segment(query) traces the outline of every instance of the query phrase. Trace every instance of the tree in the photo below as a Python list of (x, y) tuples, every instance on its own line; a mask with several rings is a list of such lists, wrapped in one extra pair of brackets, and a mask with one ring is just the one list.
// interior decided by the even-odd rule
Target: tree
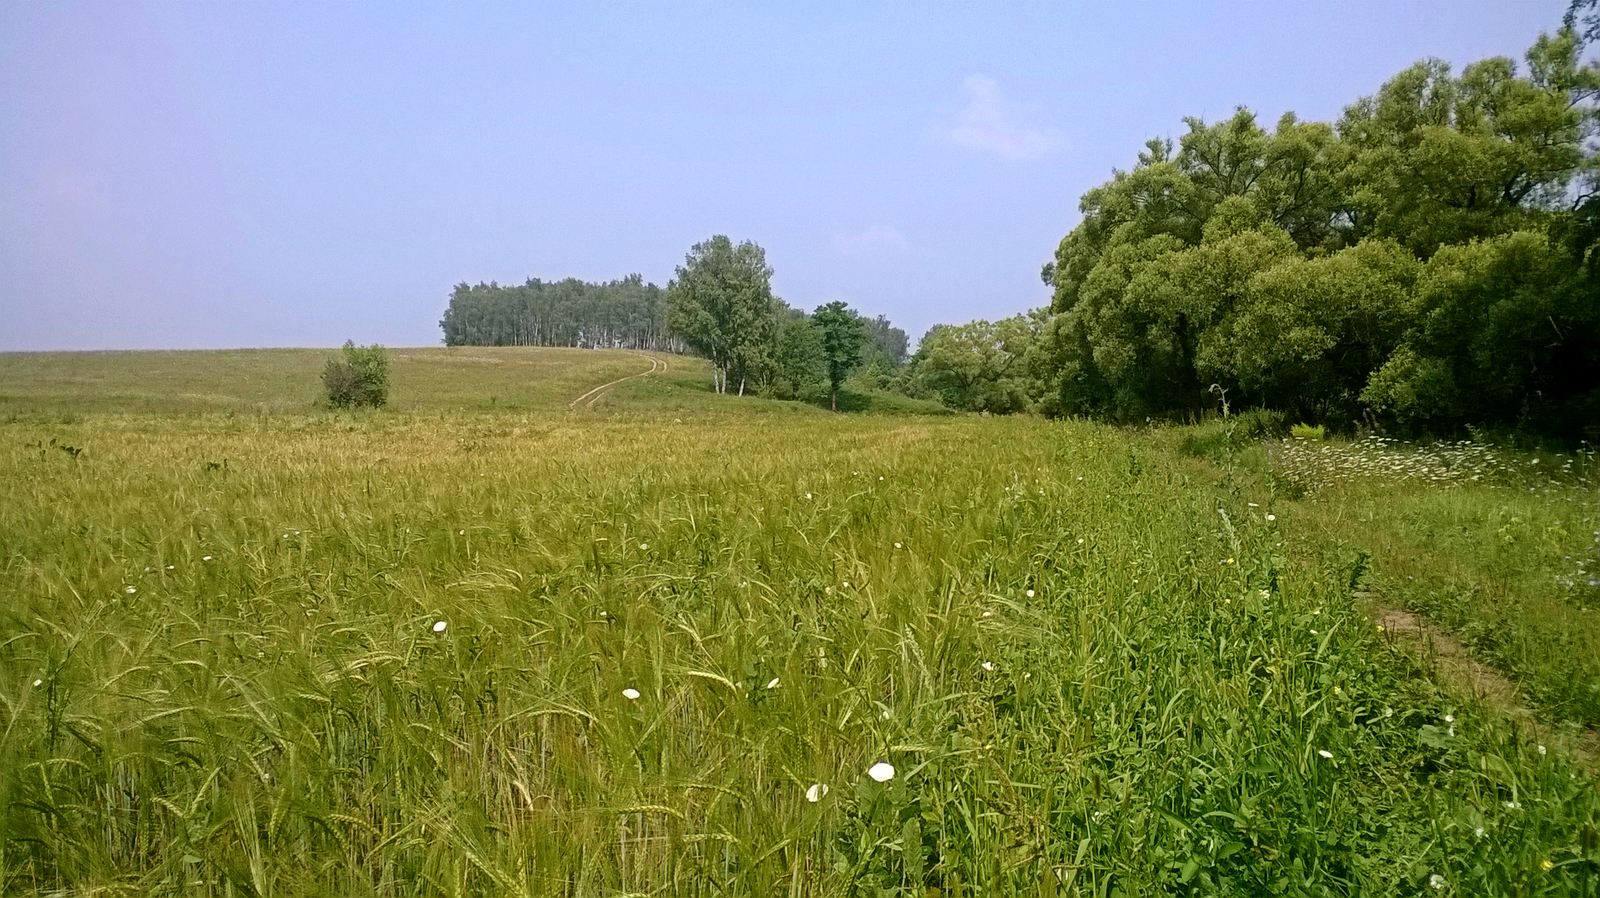
[(380, 407), (386, 404), (389, 390), (389, 361), (386, 349), (382, 345), (358, 346), (348, 340), (342, 347), (342, 358), (329, 359), (322, 376), (326, 396), (330, 405), (337, 408), (360, 407)]
[(814, 401), (820, 397), (824, 379), (821, 337), (811, 318), (802, 310), (790, 308), (780, 302), (781, 308), (778, 317), (775, 343), (763, 384), (766, 393), (777, 398)]
[(769, 359), (776, 332), (776, 304), (770, 288), (771, 269), (767, 264), (763, 248), (748, 240), (735, 245), (727, 236), (718, 235), (693, 247), (666, 290), (668, 330), (712, 361), (716, 392), (725, 393), (730, 382), (736, 382), (741, 396), (747, 381), (760, 372), (764, 361)]
[(859, 316), (841, 301), (834, 301), (818, 307), (812, 315), (812, 322), (819, 332), (823, 366), (829, 386), (831, 408), (837, 412), (837, 396), (840, 385), (861, 362), (863, 346), (868, 335)]

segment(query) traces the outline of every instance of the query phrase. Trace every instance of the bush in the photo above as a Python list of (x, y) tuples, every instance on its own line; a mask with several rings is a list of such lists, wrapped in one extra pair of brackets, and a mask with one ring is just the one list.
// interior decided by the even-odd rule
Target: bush
[(1324, 441), (1326, 437), (1325, 427), (1321, 425), (1294, 424), (1291, 429), (1292, 436), (1297, 439), (1315, 441)]
[(342, 358), (329, 359), (322, 378), (328, 403), (335, 408), (362, 407), (380, 407), (387, 403), (389, 385), (389, 361), (386, 349), (382, 345), (358, 346), (348, 340), (342, 348)]

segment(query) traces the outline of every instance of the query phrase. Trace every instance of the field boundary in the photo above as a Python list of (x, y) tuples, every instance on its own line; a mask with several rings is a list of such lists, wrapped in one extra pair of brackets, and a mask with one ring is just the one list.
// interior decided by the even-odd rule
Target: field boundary
[(618, 379), (594, 388), (582, 394), (569, 403), (569, 409), (575, 409), (580, 403), (584, 403), (585, 408), (593, 408), (596, 402), (603, 398), (606, 390), (624, 382), (649, 375), (654, 373), (667, 371), (668, 367), (667, 361), (641, 352), (629, 350), (651, 362), (651, 368), (643, 372)]
[(1390, 645), (1411, 657), (1446, 691), (1474, 700), (1514, 721), (1541, 744), (1548, 743), (1568, 755), (1593, 775), (1600, 775), (1600, 732), (1577, 725), (1560, 726), (1550, 723), (1520, 701), (1517, 684), (1510, 677), (1476, 659), (1464, 645), (1446, 630), (1418, 613), (1385, 605), (1371, 592), (1358, 592), (1355, 597), (1363, 603)]

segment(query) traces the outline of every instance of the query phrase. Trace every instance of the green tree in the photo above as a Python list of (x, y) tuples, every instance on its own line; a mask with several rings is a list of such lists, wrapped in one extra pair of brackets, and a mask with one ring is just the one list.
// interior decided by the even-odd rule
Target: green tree
[(358, 346), (350, 340), (343, 344), (341, 358), (329, 359), (322, 375), (326, 398), (330, 405), (337, 408), (360, 407), (380, 407), (386, 404), (389, 391), (389, 360), (387, 351), (382, 345)]
[(810, 319), (818, 331), (823, 368), (828, 382), (831, 408), (837, 412), (837, 396), (840, 385), (861, 364), (863, 347), (868, 334), (859, 316), (842, 301), (834, 301), (818, 307)]
[(824, 381), (823, 350), (819, 332), (808, 315), (802, 310), (784, 306), (777, 317), (776, 336), (770, 364), (763, 385), (767, 393), (777, 398), (813, 401), (820, 398)]
[(777, 307), (769, 284), (772, 273), (761, 246), (747, 240), (736, 245), (726, 236), (718, 235), (693, 247), (669, 284), (666, 295), (668, 330), (712, 361), (716, 392), (725, 393), (731, 383), (737, 383), (739, 395), (769, 361), (777, 327)]

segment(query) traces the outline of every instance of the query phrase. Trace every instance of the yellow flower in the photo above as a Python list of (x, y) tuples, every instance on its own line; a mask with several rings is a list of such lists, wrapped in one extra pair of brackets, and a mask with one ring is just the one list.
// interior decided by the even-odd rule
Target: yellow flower
[(1548, 859), (1542, 860), (1540, 865), (1542, 870), (1549, 871), (1553, 868), (1554, 864)]

